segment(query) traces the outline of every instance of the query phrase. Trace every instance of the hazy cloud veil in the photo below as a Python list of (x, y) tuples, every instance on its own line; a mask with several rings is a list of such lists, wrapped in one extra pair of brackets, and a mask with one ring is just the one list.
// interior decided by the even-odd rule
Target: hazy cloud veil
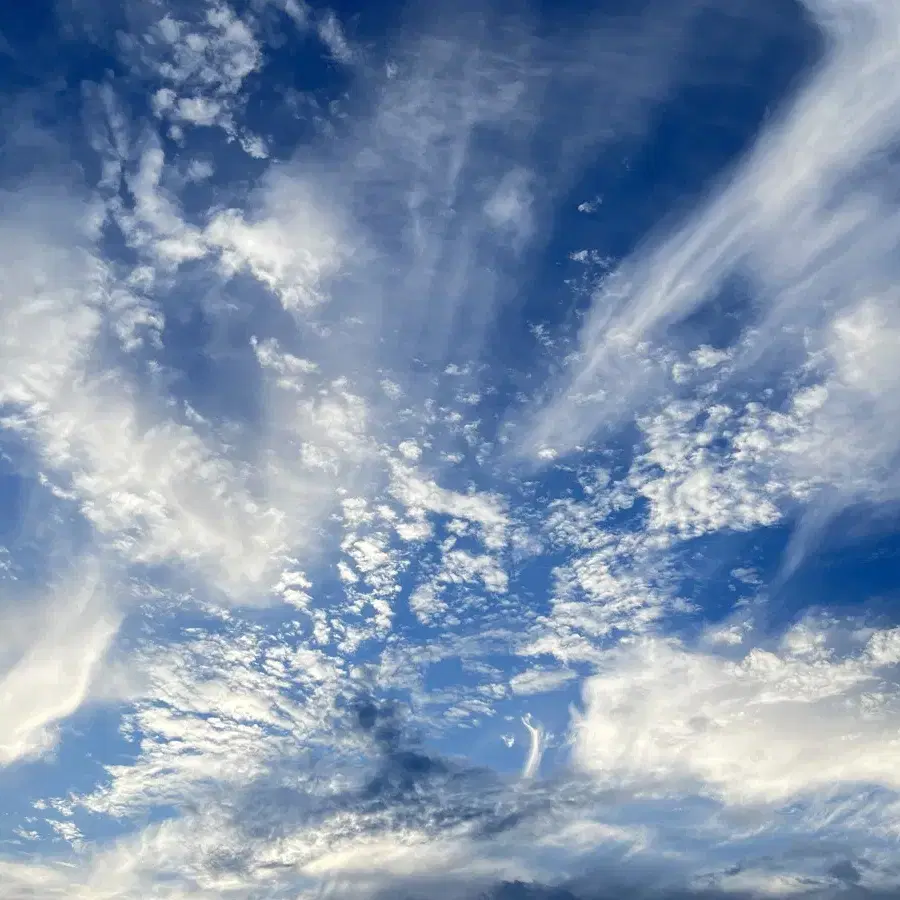
[(900, 896), (900, 541), (900, 225), (896, 155), (900, 133), (900, 6), (890, 0), (663, 0), (594, 3), (483, 2), (314, 6), (300, 0), (57, 0), (0, 14), (0, 898), (532, 900)]

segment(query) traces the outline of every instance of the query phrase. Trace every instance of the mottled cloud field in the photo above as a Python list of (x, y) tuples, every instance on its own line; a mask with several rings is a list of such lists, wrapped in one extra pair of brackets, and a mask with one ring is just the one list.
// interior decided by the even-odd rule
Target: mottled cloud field
[(294, 0), (63, 1), (0, 15), (0, 899), (609, 900), (616, 898), (884, 898), (900, 896), (900, 630), (896, 515), (900, 498), (900, 328), (896, 152), (900, 128), (900, 5), (883, 0), (675, 0), (591, 5), (483, 2), (321, 7)]

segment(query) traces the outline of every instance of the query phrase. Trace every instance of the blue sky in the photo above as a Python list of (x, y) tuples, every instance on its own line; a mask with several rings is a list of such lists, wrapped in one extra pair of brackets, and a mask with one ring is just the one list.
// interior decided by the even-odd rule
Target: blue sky
[(0, 897), (531, 900), (897, 896), (900, 829), (900, 629), (899, 614), (900, 387), (895, 147), (900, 133), (900, 11), (889, 0), (673, 0), (639, 3), (306, 4), (303, 0), (58, 0), (0, 12)]

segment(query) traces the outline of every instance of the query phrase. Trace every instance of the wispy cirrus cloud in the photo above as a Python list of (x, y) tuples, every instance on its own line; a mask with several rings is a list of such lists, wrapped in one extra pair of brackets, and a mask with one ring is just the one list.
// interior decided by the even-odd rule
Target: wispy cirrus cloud
[[(752, 323), (734, 350), (735, 375), (762, 364), (771, 372), (809, 365), (821, 373), (821, 410), (803, 439), (804, 451), (773, 447), (773, 466), (786, 466), (794, 477), (822, 477), (847, 503), (864, 497), (890, 499), (894, 491), (881, 492), (885, 472), (897, 455), (897, 434), (879, 424), (892, 416), (895, 391), (891, 372), (876, 349), (864, 375), (859, 368), (848, 378), (846, 357), (862, 323), (881, 322), (883, 344), (892, 345), (894, 329), (887, 317), (895, 272), (896, 218), (882, 198), (895, 182), (885, 156), (896, 142), (899, 103), (892, 73), (897, 51), (891, 38), (897, 19), (892, 4), (808, 3), (806, 7), (826, 37), (824, 56), (790, 100), (770, 119), (748, 154), (683, 224), (648, 241), (604, 279), (580, 335), (580, 348), (554, 398), (535, 418), (528, 440), (534, 451), (546, 444), (564, 452), (622, 421), (633, 411), (647, 408), (654, 392), (670, 390), (670, 353), (690, 349), (691, 336), (679, 326), (718, 297), (731, 304), (735, 278), (748, 283)], [(847, 440), (859, 451), (845, 463)], [(702, 319), (693, 327), (703, 334)]]
[[(0, 710), (4, 723), (3, 737), (0, 741), (0, 767), (45, 756), (57, 749), (59, 725), (93, 697), (111, 695), (96, 683), (110, 675), (102, 669), (119, 628), (121, 615), (107, 593), (109, 586), (103, 583), (93, 563), (84, 560), (69, 575), (58, 579), (42, 597), (38, 591), (12, 591), (6, 586), (6, 597), (0, 611), (5, 639), (0, 647)], [(11, 602), (10, 594), (20, 594)]]

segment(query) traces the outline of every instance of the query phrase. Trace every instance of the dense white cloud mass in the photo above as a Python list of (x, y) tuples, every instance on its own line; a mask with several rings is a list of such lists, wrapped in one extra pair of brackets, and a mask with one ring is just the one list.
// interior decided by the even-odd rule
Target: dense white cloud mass
[[(604, 661), (604, 671), (586, 681), (584, 715), (576, 724), (575, 763), (616, 785), (631, 779), (698, 782), (710, 793), (732, 804), (779, 803), (824, 788), (840, 787), (846, 781), (897, 788), (894, 759), (900, 727), (895, 690), (900, 634), (896, 629), (832, 636), (827, 629), (803, 624), (789, 630), (775, 649), (753, 648), (741, 655), (734, 652), (744, 644), (714, 635), (728, 649), (725, 654), (709, 650), (692, 651), (671, 642), (654, 638), (623, 646)], [(829, 644), (837, 638), (861, 644), (839, 653)]]
[(900, 128), (900, 8), (887, 0), (672, 0), (590, 7), (494, 2), (329, 9), (297, 0), (163, 0), (157, 3), (59, 0), (53, 17), (0, 25), (0, 843), (2, 900), (262, 900), (612, 900), (618, 898), (900, 897), (900, 639), (895, 518), (900, 490), (900, 352), (895, 155)]

